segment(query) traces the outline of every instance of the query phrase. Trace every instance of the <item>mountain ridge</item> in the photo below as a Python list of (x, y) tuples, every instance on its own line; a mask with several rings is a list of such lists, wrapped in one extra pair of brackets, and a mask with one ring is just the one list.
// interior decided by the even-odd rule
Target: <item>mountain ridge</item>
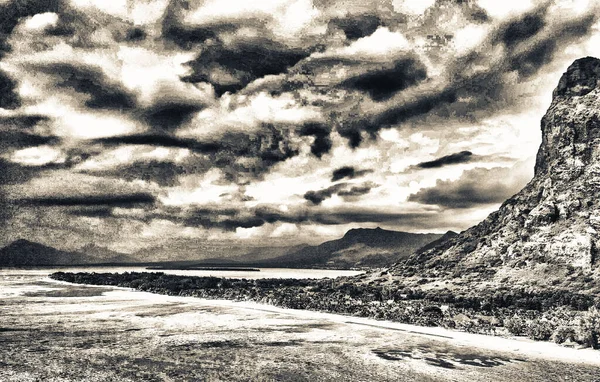
[[(374, 229), (362, 228), (349, 229), (341, 238), (312, 246), (304, 244), (285, 247), (253, 247), (244, 249), (237, 244), (219, 245), (211, 245), (203, 243), (196, 244), (194, 250), (207, 249), (201, 258), (195, 259), (189, 255), (187, 259), (173, 258), (153, 255), (148, 249), (141, 250), (131, 255), (116, 252), (92, 243), (85, 245), (75, 252), (63, 251), (23, 239), (16, 240), (0, 250), (0, 266), (36, 266), (114, 264), (150, 264), (155, 263), (166, 264), (173, 263), (179, 266), (214, 265), (278, 267), (318, 267), (335, 268), (380, 267), (387, 266), (424, 246), (441, 239), (446, 235), (427, 233), (412, 233), (382, 229), (378, 227)], [(217, 255), (225, 249), (231, 252), (227, 258), (209, 257), (213, 249)], [(164, 248), (160, 247), (158, 251), (162, 252)]]
[(64, 265), (74, 265), (89, 264), (93, 259), (83, 254), (76, 252), (62, 251), (52, 247), (37, 243), (24, 239), (19, 239), (0, 249), (0, 266), (18, 267), (19, 266), (41, 266)]
[(269, 264), (288, 267), (309, 266), (324, 266), (336, 268), (375, 267), (384, 267), (409, 255), (414, 251), (440, 238), (444, 235), (429, 233), (415, 233), (387, 230), (378, 227), (373, 229), (365, 228), (357, 228), (348, 230), (342, 238), (325, 242), (315, 246), (307, 246), (296, 251), (269, 260)]

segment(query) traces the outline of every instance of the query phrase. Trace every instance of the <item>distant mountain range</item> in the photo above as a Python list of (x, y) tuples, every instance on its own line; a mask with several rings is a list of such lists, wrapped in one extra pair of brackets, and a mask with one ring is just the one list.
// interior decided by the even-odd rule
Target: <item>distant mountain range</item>
[(292, 249), (287, 253), (264, 262), (258, 260), (255, 265), (286, 267), (316, 267), (337, 268), (382, 267), (406, 258), (420, 248), (447, 235), (451, 236), (450, 232), (445, 235), (437, 234), (419, 234), (387, 230), (377, 228), (373, 229), (351, 229), (340, 239), (329, 241), (316, 246), (306, 246), (299, 249)]
[[(153, 264), (160, 263), (166, 266), (173, 264), (188, 266), (205, 265), (221, 265), (304, 268), (334, 268), (379, 267), (386, 266), (406, 258), (420, 248), (440, 242), (456, 235), (452, 232), (442, 234), (418, 234), (377, 229), (351, 229), (342, 238), (326, 242), (316, 246), (303, 245), (245, 248), (239, 245), (212, 245), (208, 243), (202, 243), (194, 247), (176, 249), (178, 253), (188, 248), (188, 260), (183, 260), (179, 257), (170, 257), (167, 248), (158, 247), (139, 251), (132, 255), (116, 252), (93, 244), (89, 244), (76, 251), (64, 251), (23, 239), (18, 240), (0, 249), (0, 267), (19, 267), (106, 264)], [(226, 259), (219, 256), (226, 252), (230, 255)]]
[(0, 266), (5, 267), (23, 267), (69, 265), (83, 265), (109, 263), (132, 263), (140, 261), (130, 256), (93, 245), (89, 245), (82, 248), (80, 252), (63, 251), (48, 246), (33, 242), (24, 239), (20, 239), (13, 242), (7, 246), (0, 249)]

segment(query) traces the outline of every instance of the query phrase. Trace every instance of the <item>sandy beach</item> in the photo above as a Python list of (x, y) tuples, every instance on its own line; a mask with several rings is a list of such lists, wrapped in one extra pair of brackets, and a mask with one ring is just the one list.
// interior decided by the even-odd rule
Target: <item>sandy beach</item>
[(72, 285), (54, 281), (38, 274), (0, 278), (2, 284), (0, 304), (0, 380), (5, 381), (218, 381), (468, 381), (595, 381), (600, 369), (600, 352), (587, 349), (571, 349), (548, 343), (499, 338), (325, 313), (286, 309), (253, 303), (166, 296), (128, 290), (123, 288)]

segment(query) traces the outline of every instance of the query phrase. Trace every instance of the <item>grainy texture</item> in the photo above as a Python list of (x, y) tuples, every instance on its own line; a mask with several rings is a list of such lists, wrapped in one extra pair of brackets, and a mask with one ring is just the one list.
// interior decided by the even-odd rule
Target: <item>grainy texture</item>
[[(535, 343), (511, 341), (504, 351), (488, 350), (474, 346), (478, 337), (467, 342), (445, 336), (387, 327), (381, 322), (315, 313), (280, 309), (258, 304), (231, 303), (190, 298), (162, 296), (109, 288), (85, 287), (49, 282), (39, 275), (24, 273), (20, 275), (3, 274), (0, 280), (0, 381), (217, 381), (454, 381), (458, 380), (481, 381), (593, 381), (597, 376), (600, 358), (594, 361), (589, 350), (558, 349), (559, 353), (547, 359), (549, 352), (540, 353), (523, 351)], [(569, 362), (556, 361), (562, 351)]]

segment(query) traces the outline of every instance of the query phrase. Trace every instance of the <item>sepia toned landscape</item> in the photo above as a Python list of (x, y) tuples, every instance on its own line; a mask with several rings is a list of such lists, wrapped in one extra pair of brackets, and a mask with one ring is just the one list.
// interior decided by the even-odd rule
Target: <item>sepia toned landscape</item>
[(0, 381), (600, 381), (600, 57), (600, 4), (592, 0), (376, 0), (372, 1), (270, 0), (0, 0)]

